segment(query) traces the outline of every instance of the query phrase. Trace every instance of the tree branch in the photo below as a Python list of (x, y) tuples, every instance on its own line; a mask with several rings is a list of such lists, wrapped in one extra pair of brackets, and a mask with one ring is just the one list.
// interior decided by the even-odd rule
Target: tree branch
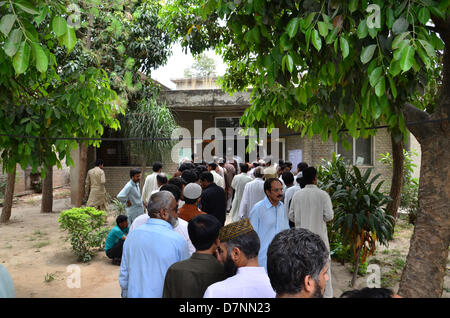
[[(417, 122), (429, 120), (431, 119), (429, 114), (419, 109), (410, 103), (406, 103), (402, 111), (405, 118), (405, 122)], [(406, 128), (414, 135), (419, 142), (423, 140), (433, 132), (437, 130), (435, 124), (431, 123), (427, 124), (415, 125), (410, 125)]]

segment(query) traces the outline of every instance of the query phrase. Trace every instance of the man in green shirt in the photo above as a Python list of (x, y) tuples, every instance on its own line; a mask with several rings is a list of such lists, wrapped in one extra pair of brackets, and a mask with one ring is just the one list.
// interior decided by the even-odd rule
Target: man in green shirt
[(105, 244), (105, 250), (106, 254), (109, 258), (113, 260), (113, 264), (120, 265), (121, 261), (123, 246), (125, 240), (129, 230), (128, 223), (128, 217), (124, 215), (119, 215), (116, 219), (117, 224), (109, 233), (106, 239)]
[(165, 279), (163, 293), (163, 298), (202, 298), (207, 287), (216, 282), (224, 280), (226, 277), (224, 271), (223, 265), (216, 260), (215, 253), (220, 242), (218, 238), (221, 224), (215, 216), (207, 214), (201, 214), (190, 220), (188, 224), (188, 231), (190, 239), (196, 250), (189, 259), (175, 263), (168, 269)]

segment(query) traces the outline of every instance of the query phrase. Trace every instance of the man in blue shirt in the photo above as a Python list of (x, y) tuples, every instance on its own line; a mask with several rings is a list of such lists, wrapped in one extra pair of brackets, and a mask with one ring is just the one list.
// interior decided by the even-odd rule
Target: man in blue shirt
[(130, 176), (131, 180), (127, 183), (117, 196), (117, 199), (124, 204), (126, 204), (126, 215), (127, 213), (129, 223), (132, 224), (133, 220), (144, 213), (145, 211), (140, 191), (139, 184), (140, 179), (141, 175), (141, 171), (137, 169), (130, 169)]
[(122, 297), (135, 298), (162, 298), (163, 290), (165, 276), (168, 269), (172, 264), (186, 259), (190, 257), (188, 246), (185, 240), (180, 234), (173, 230), (173, 226), (176, 225), (177, 205), (174, 196), (168, 191), (155, 192), (150, 198), (147, 207), (149, 218), (146, 223), (133, 230), (127, 237), (124, 244), (119, 279), (119, 283), (122, 290)]
[(259, 237), (261, 245), (258, 257), (258, 261), (259, 265), (267, 269), (267, 251), (268, 247), (275, 235), (282, 231), (282, 230), (289, 229), (289, 225), (287, 213), (285, 206), (281, 200), (283, 196), (283, 187), (280, 180), (277, 178), (269, 178), (264, 183), (264, 190), (266, 197), (254, 205), (250, 212), (249, 217), (251, 223), (254, 229), (257, 233)]
[(116, 219), (117, 224), (109, 233), (106, 239), (105, 244), (105, 250), (106, 254), (109, 258), (113, 260), (113, 264), (120, 265), (122, 255), (123, 245), (129, 230), (128, 224), (128, 220), (127, 216), (123, 215), (119, 215)]

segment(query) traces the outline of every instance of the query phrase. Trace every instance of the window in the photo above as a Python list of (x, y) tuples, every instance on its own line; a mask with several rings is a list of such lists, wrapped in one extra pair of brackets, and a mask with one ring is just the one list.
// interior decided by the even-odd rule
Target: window
[(359, 138), (357, 139), (349, 137), (346, 139), (351, 146), (351, 148), (346, 150), (342, 142), (337, 143), (337, 153), (340, 154), (349, 165), (373, 165), (373, 140), (371, 137), (367, 138)]

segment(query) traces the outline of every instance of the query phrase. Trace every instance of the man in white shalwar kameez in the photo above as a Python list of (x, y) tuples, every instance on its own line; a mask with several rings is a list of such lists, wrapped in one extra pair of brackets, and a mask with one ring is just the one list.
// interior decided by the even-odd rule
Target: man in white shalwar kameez
[(265, 198), (264, 187), (264, 182), (263, 178), (264, 174), (263, 171), (264, 167), (257, 167), (254, 172), (255, 179), (245, 185), (244, 191), (242, 197), (239, 209), (239, 218), (248, 218), (250, 211), (256, 203), (264, 199)]
[(241, 170), (240, 174), (235, 176), (232, 181), (231, 186), (235, 191), (234, 196), (231, 207), (230, 214), (233, 223), (240, 219), (239, 214), (239, 210), (241, 203), (241, 201), (245, 187), (245, 185), (253, 180), (247, 173), (249, 168), (247, 164), (241, 162), (240, 166)]
[(205, 292), (204, 298), (275, 298), (275, 292), (270, 284), (270, 280), (264, 268), (259, 266), (257, 258), (259, 250), (259, 239), (257, 234), (253, 229), (249, 219), (246, 218), (236, 222), (231, 223), (221, 228), (219, 235), (220, 244), (218, 248), (218, 260), (224, 264), (225, 272), (228, 278), (222, 281), (210, 285)]
[(158, 190), (157, 177), (157, 175), (161, 173), (162, 169), (163, 166), (161, 162), (155, 162), (152, 167), (153, 173), (147, 176), (145, 180), (144, 185), (142, 189), (142, 200), (144, 201), (144, 205), (146, 206), (150, 197), (154, 192), (156, 190)]
[[(328, 193), (322, 190), (317, 187), (317, 170), (313, 167), (307, 167), (303, 172), (303, 180), (306, 185), (301, 191), (297, 191), (292, 198), (289, 210), (289, 219), (295, 223), (295, 228), (305, 228), (320, 236), (324, 242), (329, 252), (330, 252), (330, 247), (328, 238), (326, 222), (333, 220), (334, 216), (331, 199)], [(326, 286), (324, 298), (333, 298), (333, 292), (331, 278), (331, 258), (329, 258), (329, 262), (328, 271), (329, 279)]]

